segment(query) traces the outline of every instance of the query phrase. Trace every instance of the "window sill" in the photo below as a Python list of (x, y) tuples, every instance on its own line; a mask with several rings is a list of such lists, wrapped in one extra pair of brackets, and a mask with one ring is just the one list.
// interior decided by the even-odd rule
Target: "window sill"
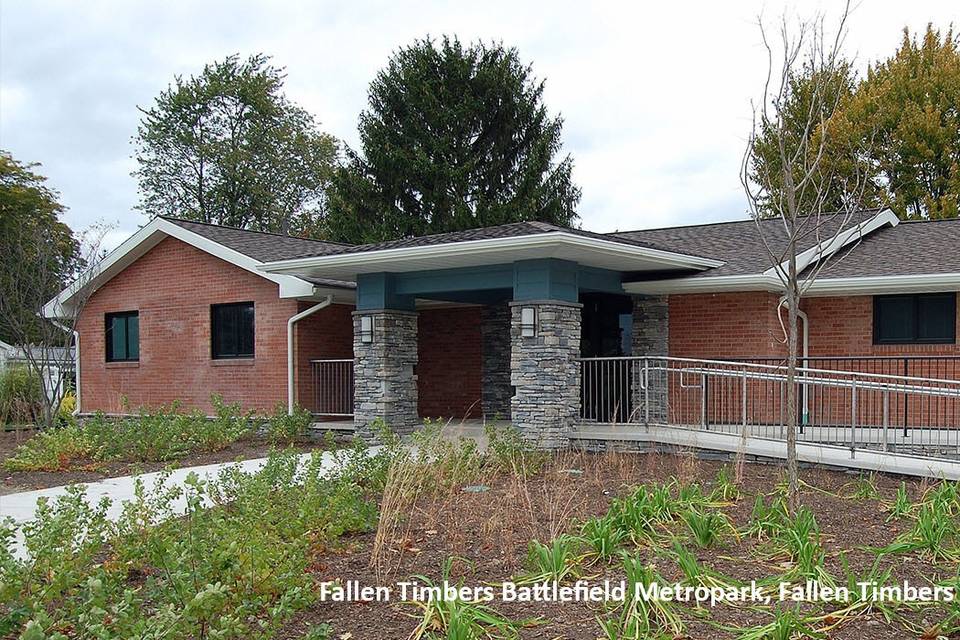
[(116, 362), (106, 362), (104, 366), (108, 369), (116, 369), (135, 368), (139, 368), (140, 365), (139, 361), (118, 361)]
[(255, 358), (235, 358), (233, 359), (228, 358), (224, 359), (210, 359), (211, 366), (255, 366)]

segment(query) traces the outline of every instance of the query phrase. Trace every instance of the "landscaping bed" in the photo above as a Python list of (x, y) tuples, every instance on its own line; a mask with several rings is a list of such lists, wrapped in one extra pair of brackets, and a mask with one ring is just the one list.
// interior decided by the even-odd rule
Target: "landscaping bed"
[[(811, 580), (836, 587), (867, 581), (886, 587), (903, 583), (948, 589), (960, 588), (960, 485), (809, 469), (803, 471), (802, 509), (788, 514), (779, 466), (725, 464), (683, 455), (566, 452), (549, 455), (531, 450), (511, 429), (489, 431), (490, 448), (481, 454), (472, 441), (448, 441), (429, 428), (415, 436), (416, 450), (402, 447), (385, 432), (387, 445), (371, 457), (361, 442), (333, 453), (341, 463), (331, 477), (322, 471), (317, 456), (305, 472), (296, 473), (290, 454), (272, 454), (267, 469), (255, 474), (227, 473), (216, 481), (185, 486), (189, 507), (186, 516), (170, 513), (168, 489), (143, 496), (113, 525), (74, 495), (38, 513), (38, 522), (27, 526), (29, 558), (0, 557), (0, 631), (32, 638), (89, 637), (240, 638), (449, 638), (608, 638), (737, 638), (743, 640), (810, 638), (871, 639), (960, 637), (960, 605), (955, 601), (905, 603), (898, 600), (822, 602), (814, 598), (777, 602), (777, 584), (795, 587)], [(628, 582), (628, 597), (606, 602), (484, 602), (354, 602), (325, 599), (321, 595), (355, 580), (360, 586), (439, 585), (445, 580), (455, 586), (498, 589), (506, 581), (520, 585)], [(774, 599), (769, 603), (722, 602), (700, 606), (687, 602), (656, 602), (629, 597), (636, 584), (735, 588), (753, 580)], [(75, 531), (94, 532), (79, 540)]]
[[(182, 468), (266, 457), (272, 449), (290, 447), (301, 453), (326, 448), (330, 446), (323, 439), (312, 437), (296, 438), (281, 445), (262, 437), (254, 437), (235, 441), (216, 451), (190, 453), (171, 461), (110, 461), (78, 460), (65, 469), (52, 471), (38, 470), (23, 471), (0, 468), (0, 495), (77, 483), (94, 482), (103, 479), (158, 471), (172, 466)], [(12, 431), (0, 432), (0, 460), (8, 459), (20, 445), (24, 443), (37, 432), (32, 430), (16, 432)]]
[[(683, 478), (687, 485), (698, 483), (706, 494), (714, 489), (723, 465), (686, 456), (568, 453), (549, 458), (543, 471), (522, 482), (506, 474), (486, 478), (487, 492), (464, 492), (460, 486), (418, 497), (389, 543), (381, 565), (371, 564), (377, 533), (349, 537), (340, 551), (326, 554), (316, 562), (318, 580), (354, 579), (365, 585), (390, 584), (418, 575), (441, 581), (443, 562), (455, 557), (449, 579), (470, 585), (496, 584), (531, 573), (528, 548), (530, 539), (548, 541), (564, 534), (581, 534), (580, 522), (606, 514), (616, 498), (628, 495), (637, 485), (660, 486), (674, 478)], [(746, 635), (778, 620), (770, 613), (777, 608), (723, 604), (701, 607), (679, 605), (672, 607), (680, 626), (676, 633), (664, 628), (650, 635), (605, 635), (598, 621), (616, 619), (616, 613), (594, 603), (502, 603), (495, 599), (490, 606), (509, 620), (537, 619), (536, 623), (517, 629), (520, 638), (761, 638), (817, 637), (813, 632), (819, 627), (829, 639), (937, 638), (937, 625), (958, 612), (956, 605), (893, 608), (902, 620), (887, 621), (881, 608), (809, 622), (810, 636), (799, 633)], [(885, 547), (916, 524), (910, 517), (891, 518), (890, 508), (903, 488), (912, 502), (929, 490), (927, 483), (881, 476), (866, 478), (819, 469), (803, 471), (803, 504), (815, 517), (824, 556), (820, 566), (843, 585), (847, 575), (867, 576), (878, 555), (865, 547)], [(722, 530), (716, 543), (703, 549), (692, 541), (690, 529), (680, 520), (663, 525), (662, 542), (622, 542), (623, 550), (671, 583), (684, 580), (669, 540), (673, 537), (704, 566), (731, 582), (770, 579), (797, 567), (789, 557), (776, 557), (771, 540)], [(423, 619), (417, 606), (399, 603), (322, 602), (314, 604), (283, 629), (280, 637), (295, 638), (322, 621), (355, 638), (407, 638)], [(878, 564), (881, 570), (891, 569), (890, 584), (905, 580), (920, 585), (957, 579), (957, 561), (914, 551), (884, 555)], [(737, 498), (717, 507), (741, 533), (749, 529), (756, 496), (775, 493), (782, 476), (778, 466), (747, 465)], [(591, 559), (589, 545), (581, 544), (570, 555), (571, 572), (563, 581), (571, 585), (578, 576), (595, 582), (624, 580), (626, 574), (616, 553), (606, 560)], [(846, 605), (800, 604), (798, 610), (814, 619)], [(942, 541), (956, 552), (956, 538)], [(793, 610), (793, 603), (777, 606)]]
[(119, 418), (109, 417), (98, 414), (81, 420), (68, 415), (60, 418), (55, 426), (40, 430), (11, 430), (0, 433), (0, 494), (98, 480), (106, 478), (160, 470), (169, 467), (193, 466), (263, 457), (273, 448), (293, 448), (300, 451), (334, 447), (331, 437), (317, 442), (307, 436), (313, 416), (300, 409), (291, 415), (281, 406), (272, 414), (263, 415), (242, 411), (238, 405), (225, 404), (216, 396), (212, 396), (215, 416), (208, 417), (198, 411), (184, 412), (177, 403)]

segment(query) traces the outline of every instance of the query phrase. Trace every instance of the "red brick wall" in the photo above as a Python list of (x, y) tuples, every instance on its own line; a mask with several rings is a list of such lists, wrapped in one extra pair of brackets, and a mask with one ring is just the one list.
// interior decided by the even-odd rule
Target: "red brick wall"
[[(297, 374), (298, 405), (311, 410), (317, 410), (315, 383), (310, 361), (314, 359), (353, 359), (353, 329), (352, 318), (353, 306), (333, 304), (303, 319), (296, 325), (295, 338), (295, 351), (297, 355)], [(341, 375), (346, 374), (346, 368), (352, 369), (352, 363), (337, 364), (332, 374)], [(300, 303), (298, 311), (303, 311), (310, 307), (313, 303)], [(352, 385), (348, 387), (352, 394)]]
[(460, 419), (466, 417), (479, 417), (482, 413), (481, 402), (481, 352), (480, 307), (420, 310), (418, 322), (419, 345), (418, 382), (420, 416)]
[[(140, 406), (155, 406), (181, 400), (185, 406), (210, 411), (209, 395), (219, 392), (227, 402), (239, 401), (246, 409), (271, 410), (286, 397), (286, 320), (299, 309), (296, 300), (279, 300), (277, 284), (212, 256), (178, 240), (168, 237), (98, 290), (89, 301), (80, 318), (82, 411), (122, 412), (121, 398), (126, 397), (132, 410)], [(242, 361), (212, 360), (210, 344), (210, 304), (243, 301), (255, 301), (255, 359)], [(105, 363), (104, 314), (129, 310), (139, 310), (140, 363)]]
[[(856, 356), (877, 356), (908, 355), (928, 356), (939, 355), (960, 355), (958, 344), (943, 345), (873, 345), (873, 296), (841, 297), (806, 298), (802, 306), (810, 321), (809, 353), (812, 357), (845, 355)], [(958, 324), (958, 335), (960, 335), (960, 324)]]
[(671, 295), (669, 299), (669, 352), (670, 356), (716, 359), (733, 358), (779, 356), (785, 352), (784, 346), (779, 340), (783, 334), (776, 316), (776, 309), (779, 298), (776, 294), (760, 292), (737, 292), (730, 293)]
[[(780, 341), (782, 331), (775, 312), (778, 300), (777, 294), (749, 293), (670, 295), (670, 356), (727, 359), (753, 356), (784, 357), (786, 349)], [(960, 355), (959, 345), (873, 345), (873, 301), (872, 296), (808, 298), (801, 304), (810, 321), (809, 353), (812, 358), (839, 356), (915, 356)], [(955, 425), (960, 418), (960, 404), (944, 399), (916, 401), (905, 409), (902, 397), (895, 393), (890, 399), (889, 416), (891, 424), (907, 423), (914, 426)], [(712, 422), (736, 422), (741, 411), (739, 386), (735, 382), (712, 381), (708, 415)], [(809, 405), (812, 420), (824, 424), (848, 424), (852, 409), (849, 397), (839, 391), (821, 399), (819, 391), (810, 391)], [(782, 401), (777, 387), (758, 383), (748, 388), (752, 420), (773, 422), (782, 419)], [(900, 375), (904, 373), (902, 360), (865, 360), (850, 362), (812, 362), (814, 367), (844, 369), (877, 374)], [(700, 398), (696, 389), (681, 390), (675, 385), (670, 390), (674, 419), (699, 420)], [(960, 378), (960, 363), (933, 360), (910, 362), (909, 375), (941, 378)], [(858, 424), (876, 424), (882, 423), (882, 396), (862, 391), (859, 399)]]

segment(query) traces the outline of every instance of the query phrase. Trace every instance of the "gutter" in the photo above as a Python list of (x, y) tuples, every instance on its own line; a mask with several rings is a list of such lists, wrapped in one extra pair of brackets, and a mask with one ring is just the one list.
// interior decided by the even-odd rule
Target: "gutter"
[[(332, 303), (332, 295), (327, 295), (322, 301), (301, 312), (289, 317), (287, 325), (287, 377), (288, 395), (287, 399), (288, 409), (288, 415), (293, 415), (295, 403), (294, 380), (294, 325), (301, 320), (326, 307)], [(79, 393), (78, 395), (78, 407), (79, 405)]]

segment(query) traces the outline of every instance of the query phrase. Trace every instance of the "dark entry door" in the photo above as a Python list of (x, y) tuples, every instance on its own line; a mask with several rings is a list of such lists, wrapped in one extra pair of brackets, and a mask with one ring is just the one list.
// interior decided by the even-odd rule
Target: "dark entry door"
[[(579, 297), (582, 304), (581, 358), (616, 358), (631, 355), (632, 329), (632, 302), (629, 297), (609, 294), (585, 293)], [(614, 422), (628, 422), (632, 412), (633, 396), (631, 390), (633, 385), (631, 361), (626, 360), (586, 361), (582, 370), (582, 416), (586, 419), (609, 423)]]

